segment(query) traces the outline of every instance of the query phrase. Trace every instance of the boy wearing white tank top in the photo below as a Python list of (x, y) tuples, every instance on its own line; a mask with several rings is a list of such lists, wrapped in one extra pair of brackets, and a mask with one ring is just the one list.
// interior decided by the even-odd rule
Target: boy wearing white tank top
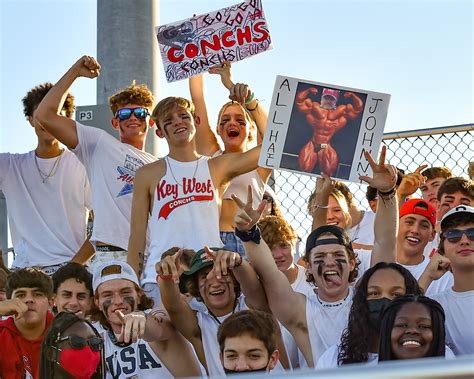
[(201, 376), (199, 367), (192, 350), (187, 342), (170, 323), (168, 315), (162, 310), (149, 311), (153, 301), (147, 297), (139, 286), (138, 277), (130, 266), (122, 261), (110, 261), (97, 266), (93, 276), (94, 301), (99, 311), (93, 314), (92, 318), (97, 321), (94, 325), (104, 341), (107, 370), (106, 378), (153, 378), (192, 377)]
[[(196, 131), (194, 120), (194, 106), (191, 101), (178, 97), (168, 97), (159, 102), (152, 113), (152, 117), (157, 126), (156, 134), (161, 138), (165, 138), (169, 147), (169, 154), (165, 158), (145, 166), (137, 171), (132, 205), (131, 230), (128, 251), (128, 262), (141, 277), (144, 288), (158, 303), (160, 297), (156, 281), (155, 264), (159, 261), (163, 252), (174, 246), (197, 250), (205, 246), (223, 246), (219, 234), (219, 214), (223, 194), (231, 179), (256, 168), (260, 151), (260, 145), (243, 153), (229, 153), (212, 158), (200, 156), (197, 152), (195, 139)], [(146, 264), (143, 262), (147, 228), (149, 228), (150, 242)]]

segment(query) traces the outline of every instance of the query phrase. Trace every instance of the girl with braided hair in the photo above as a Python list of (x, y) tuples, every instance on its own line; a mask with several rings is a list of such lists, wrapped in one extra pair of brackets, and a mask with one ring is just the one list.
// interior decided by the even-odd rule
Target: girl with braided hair
[(39, 374), (39, 379), (68, 379), (72, 378), (77, 379), (104, 379), (106, 373), (104, 354), (103, 341), (90, 322), (77, 316), (73, 313), (61, 312), (53, 321), (43, 341), (41, 349), (41, 360)]

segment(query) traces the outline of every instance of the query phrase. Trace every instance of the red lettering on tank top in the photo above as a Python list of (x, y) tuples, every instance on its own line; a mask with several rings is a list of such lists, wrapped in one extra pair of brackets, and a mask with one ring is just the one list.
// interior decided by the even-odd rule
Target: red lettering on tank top
[(167, 197), (172, 196), (175, 200), (178, 196), (178, 184), (169, 184), (165, 181), (167, 180), (163, 180), (158, 183), (157, 188), (157, 198), (159, 201), (166, 198)]
[(167, 200), (165, 199), (169, 198), (173, 199), (162, 205), (158, 215), (158, 219), (162, 217), (166, 219), (173, 210), (195, 201), (210, 201), (214, 200), (214, 192), (211, 179), (207, 179), (207, 181), (201, 182), (196, 180), (196, 178), (189, 179), (184, 177), (182, 180), (182, 189), (183, 195), (190, 195), (178, 198), (179, 194), (179, 188), (178, 184), (170, 184), (165, 180), (160, 181), (157, 186), (157, 201)]

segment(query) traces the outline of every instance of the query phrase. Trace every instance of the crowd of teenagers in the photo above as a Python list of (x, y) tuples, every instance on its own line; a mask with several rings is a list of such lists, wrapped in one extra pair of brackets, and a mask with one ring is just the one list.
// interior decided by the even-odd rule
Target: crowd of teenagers
[[(248, 84), (234, 83), (229, 62), (210, 70), (229, 91), (229, 101), (222, 105), (215, 127), (207, 114), (202, 75), (189, 78), (190, 100), (184, 97), (166, 97), (157, 103), (148, 87), (134, 83), (109, 98), (113, 126), (117, 131), (118, 139), (102, 130), (73, 121), (74, 104), (68, 88), (80, 77), (96, 78), (102, 67), (92, 56), (82, 56), (55, 84), (45, 83), (32, 88), (23, 99), (24, 113), (37, 136), (37, 149), (24, 154), (0, 153), (0, 187), (6, 198), (15, 257), (10, 268), (0, 268), (0, 378), (146, 378), (222, 376), (238, 372), (280, 372), (302, 368), (327, 369), (358, 363), (375, 366), (380, 361), (433, 357), (449, 359), (474, 353), (474, 186), (472, 178), (454, 177), (449, 168), (421, 166), (411, 174), (387, 163), (385, 146), (377, 157), (364, 153), (373, 173), (359, 178), (367, 184), (367, 199), (373, 211), (363, 211), (346, 185), (322, 173), (306, 206), (313, 220), (307, 241), (302, 241), (284, 216), (274, 191), (266, 184), (272, 171), (257, 165), (267, 114)], [(158, 158), (144, 151), (148, 131), (167, 141), (169, 155)], [(88, 233), (88, 221), (93, 213), (92, 234)], [(302, 256), (296, 254), (298, 244), (304, 247)]]

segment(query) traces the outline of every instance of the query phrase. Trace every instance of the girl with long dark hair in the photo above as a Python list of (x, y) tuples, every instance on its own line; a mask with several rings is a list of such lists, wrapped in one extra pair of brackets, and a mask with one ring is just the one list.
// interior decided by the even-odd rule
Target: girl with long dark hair
[(316, 369), (337, 367), (344, 364), (368, 362), (377, 362), (380, 326), (380, 314), (384, 307), (394, 298), (408, 294), (422, 295), (421, 290), (417, 282), (410, 272), (400, 265), (395, 263), (380, 262), (368, 269), (356, 284), (354, 296), (347, 327), (343, 333), (340, 344), (334, 345), (321, 356), (317, 364)]

